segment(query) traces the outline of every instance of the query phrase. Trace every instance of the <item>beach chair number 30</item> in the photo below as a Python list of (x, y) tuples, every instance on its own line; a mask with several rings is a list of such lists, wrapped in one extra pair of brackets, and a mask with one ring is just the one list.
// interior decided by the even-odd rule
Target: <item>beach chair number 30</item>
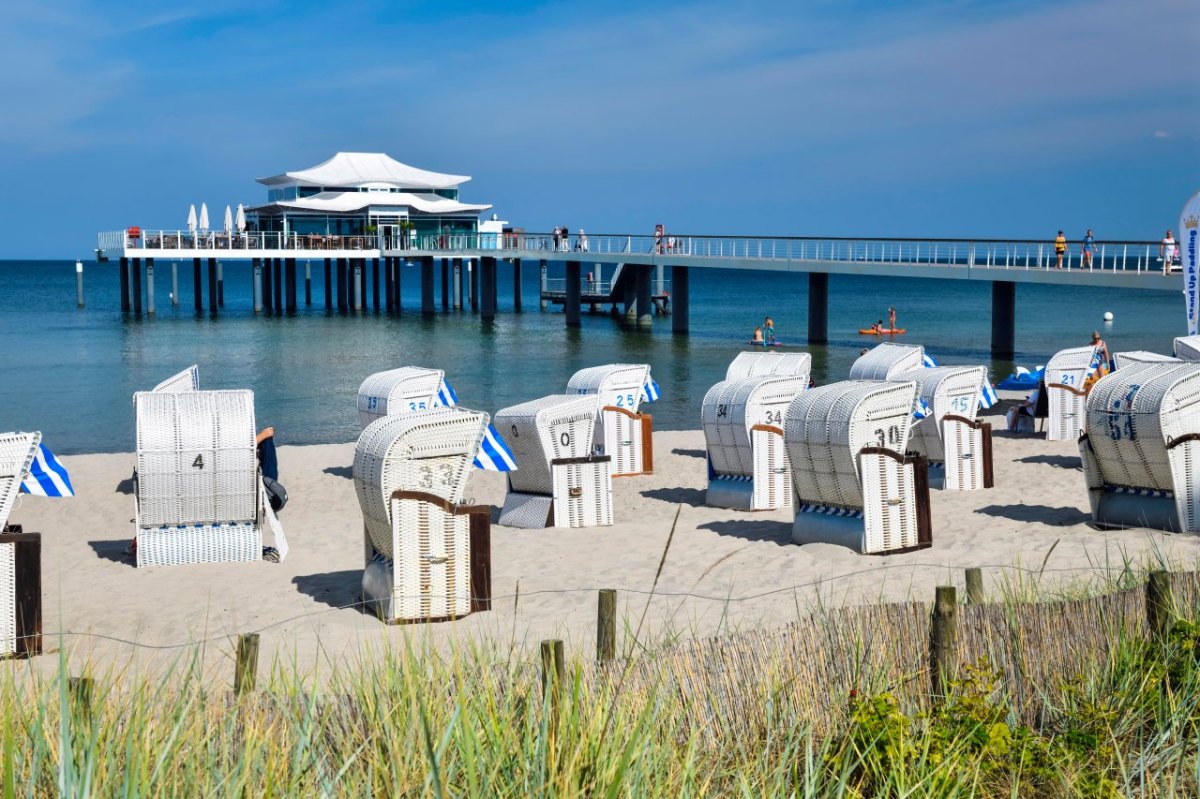
[(883, 447), (889, 444), (896, 444), (900, 443), (900, 431), (898, 425), (892, 425), (885, 429), (875, 429), (874, 434), (878, 440), (878, 446)]

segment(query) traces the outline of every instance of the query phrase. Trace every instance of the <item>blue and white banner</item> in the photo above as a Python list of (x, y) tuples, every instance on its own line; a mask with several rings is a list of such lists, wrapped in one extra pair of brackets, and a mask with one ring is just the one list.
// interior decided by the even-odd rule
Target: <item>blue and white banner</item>
[(649, 377), (643, 386), (641, 392), (643, 402), (652, 403), (660, 398), (660, 390), (658, 384), (654, 381), (652, 377)]
[(937, 363), (932, 356), (927, 354), (923, 354), (923, 359), (922, 364), (924, 368), (933, 368), (937, 367)]
[[(1200, 259), (1197, 237), (1200, 232), (1200, 192), (1196, 192), (1185, 204), (1180, 214), (1178, 247), (1181, 251), (1188, 335), (1197, 335), (1200, 309)], [(1169, 270), (1169, 264), (1164, 264), (1164, 268)]]
[(920, 397), (916, 397), (915, 406), (912, 414), (913, 420), (920, 420), (925, 418), (930, 415), (932, 411), (928, 404)]
[(986, 409), (993, 407), (999, 400), (998, 396), (994, 387), (990, 381), (985, 378), (980, 394), (979, 405), (981, 408)]
[(450, 407), (457, 405), (458, 399), (456, 394), (448, 382), (443, 378), (442, 383), (438, 390), (435, 400), (435, 406)]
[(512, 451), (500, 436), (493, 425), (489, 423), (486, 430), (478, 453), (474, 461), (474, 467), (490, 471), (503, 472), (513, 471), (518, 468)]
[(44, 444), (39, 446), (38, 452), (33, 461), (28, 475), (23, 481), (20, 488), (22, 492), (32, 495), (50, 497), (74, 497), (74, 491), (67, 471)]
[(1104, 350), (1098, 347), (1094, 351), (1093, 355), (1085, 374), (1085, 379), (1090, 377), (1098, 371), (1102, 366), (1108, 368), (1103, 356)]

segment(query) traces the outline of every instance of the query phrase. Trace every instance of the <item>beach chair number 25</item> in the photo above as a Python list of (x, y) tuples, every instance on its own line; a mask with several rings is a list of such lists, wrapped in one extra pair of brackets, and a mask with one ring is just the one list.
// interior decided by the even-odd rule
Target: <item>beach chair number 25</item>
[(631, 393), (624, 395), (617, 395), (616, 400), (616, 407), (624, 408), (626, 407), (630, 408), (634, 407), (634, 395)]

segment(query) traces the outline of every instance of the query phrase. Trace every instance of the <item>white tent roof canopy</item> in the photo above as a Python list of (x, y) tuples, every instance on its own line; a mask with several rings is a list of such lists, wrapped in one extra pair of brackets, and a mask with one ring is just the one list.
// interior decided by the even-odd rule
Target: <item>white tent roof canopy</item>
[(438, 173), (416, 168), (397, 161), (383, 153), (339, 152), (323, 163), (310, 168), (257, 179), (259, 183), (269, 186), (294, 184), (301, 185), (330, 187), (353, 186), (438, 189), (453, 188), (467, 181), (471, 177)]
[(254, 211), (260, 211), (270, 208), (279, 208), (306, 211), (342, 213), (357, 212), (369, 207), (384, 208), (410, 208), (422, 213), (438, 215), (459, 214), (477, 214), (493, 207), (485, 204), (467, 204), (430, 194), (382, 192), (323, 192), (312, 196), (291, 200), (278, 201), (248, 209)]

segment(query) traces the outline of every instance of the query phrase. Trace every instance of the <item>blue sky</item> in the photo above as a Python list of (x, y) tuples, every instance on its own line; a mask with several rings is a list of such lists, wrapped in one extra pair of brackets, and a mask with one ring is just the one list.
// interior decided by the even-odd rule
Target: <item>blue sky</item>
[(676, 233), (1039, 237), (1094, 228), (1099, 239), (1159, 238), (1200, 182), (1200, 8), (1196, 1), (982, 2), (605, 3), (195, 2), (61, 2), (11, 4), (0, 19), (0, 94), (6, 105), (0, 131), (0, 257), (88, 256), (97, 230), (182, 226), (189, 203), (205, 201), (212, 210), (266, 198), (252, 178), (314, 165), (338, 150), (383, 151), (414, 166), (473, 176), (463, 200), (494, 203), (501, 217), (535, 231), (562, 224), (595, 232), (647, 232), (659, 221)]

